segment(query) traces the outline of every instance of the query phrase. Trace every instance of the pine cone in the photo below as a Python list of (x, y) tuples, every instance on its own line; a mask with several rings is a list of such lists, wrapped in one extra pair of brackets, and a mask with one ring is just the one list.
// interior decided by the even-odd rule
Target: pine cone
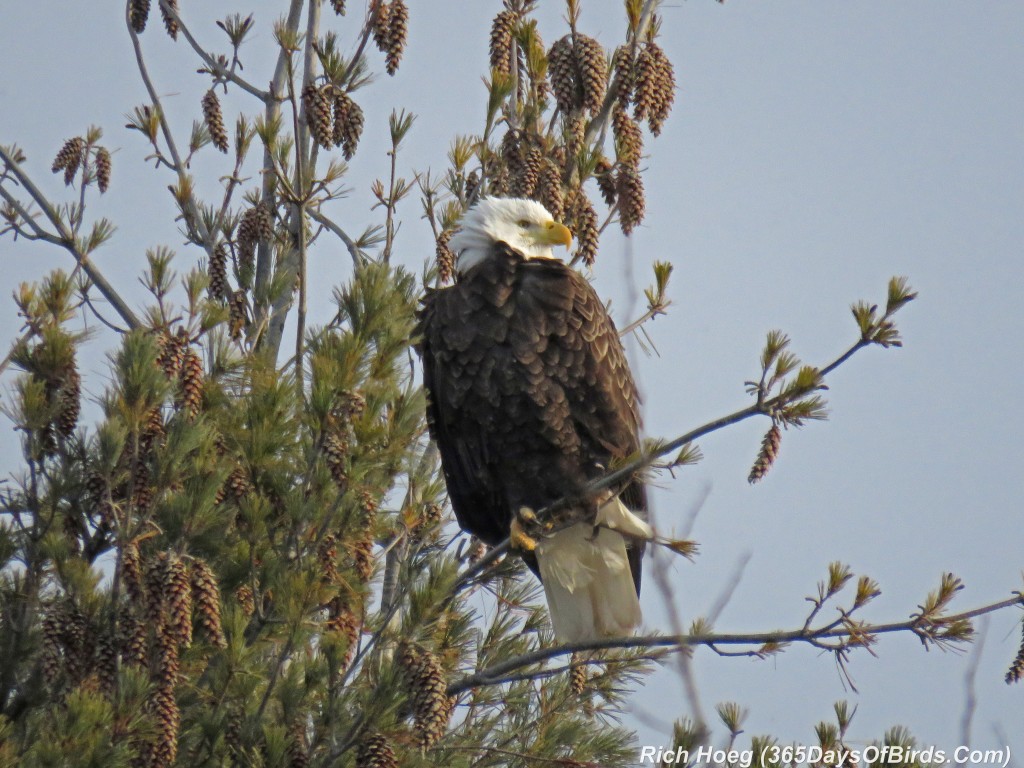
[(244, 289), (240, 289), (232, 293), (229, 299), (229, 330), (232, 340), (239, 341), (248, 322), (248, 303), (246, 293)]
[[(570, 689), (573, 695), (580, 696), (585, 692), (588, 678), (587, 668), (584, 664), (580, 664), (571, 668), (570, 673)], [(584, 658), (578, 653), (573, 653), (571, 659), (573, 663), (581, 662)]]
[(748, 476), (748, 482), (752, 484), (761, 480), (771, 468), (777, 457), (781, 441), (781, 432), (777, 424), (773, 424), (763, 438), (760, 450)]
[[(160, 8), (163, 21), (166, 30), (171, 39), (176, 41), (179, 29), (178, 21), (166, 11), (164, 7), (161, 3)], [(167, 5), (176, 13), (178, 13), (178, 0), (166, 0)]]
[(227, 488), (232, 497), (236, 502), (242, 500), (255, 490), (248, 473), (243, 466), (239, 464), (233, 470), (225, 482)]
[(635, 83), (634, 68), (634, 60), (630, 46), (624, 45), (617, 49), (613, 59), (613, 66), (615, 90), (615, 95), (618, 107), (622, 109), (628, 109)]
[(262, 242), (269, 242), (273, 236), (273, 215), (269, 206), (265, 203), (261, 203), (244, 211), (240, 219), (237, 230), (238, 261), (237, 268), (237, 275), (240, 287), (250, 287), (254, 274), (256, 247)]
[(157, 339), (159, 350), (156, 360), (157, 365), (161, 367), (165, 375), (169, 379), (177, 378), (179, 374), (184, 361), (185, 343), (187, 343), (187, 334), (184, 338), (179, 335), (172, 336), (165, 331)]
[(108, 189), (110, 184), (112, 165), (110, 152), (104, 147), (99, 147), (96, 152), (95, 157), (96, 178), (100, 193), (105, 193)]
[(608, 64), (603, 46), (594, 38), (577, 33), (574, 38), (573, 51), (581, 85), (582, 107), (595, 115), (601, 110), (606, 93)]
[(186, 566), (179, 558), (175, 557), (169, 562), (167, 573), (167, 582), (165, 586), (169, 609), (167, 630), (171, 638), (177, 643), (179, 648), (186, 648), (191, 645), (193, 629), (192, 622), (192, 587)]
[(140, 435), (139, 446), (140, 452), (144, 455), (149, 453), (155, 445), (161, 444), (166, 436), (166, 431), (163, 419), (162, 410), (160, 406), (153, 406), (148, 413)]
[(223, 153), (227, 153), (229, 148), (229, 138), (224, 122), (220, 103), (216, 91), (212, 88), (207, 91), (202, 100), (202, 109), (204, 117), (212, 142), (217, 149)]
[(426, 749), (434, 745), (443, 737), (454, 708), (454, 699), (446, 695), (446, 683), (440, 666), (434, 654), (403, 640), (399, 645), (399, 663), (404, 671), (413, 705), (414, 728), (420, 749)]
[(467, 201), (471, 201), (475, 200), (477, 189), (478, 191), (480, 180), (480, 175), (477, 170), (473, 170), (465, 179), (465, 198)]
[(323, 538), (318, 547), (317, 556), (321, 571), (320, 578), (323, 583), (328, 584), (332, 584), (337, 583), (339, 575), (337, 567), (338, 552), (337, 543), (337, 535), (330, 533)]
[(190, 346), (186, 351), (180, 374), (181, 397), (179, 405), (189, 420), (193, 420), (198, 416), (202, 403), (204, 385), (203, 376), (203, 368), (201, 358)]
[(137, 33), (142, 33), (146, 26), (150, 9), (150, 0), (130, 0), (129, 18), (132, 29)]
[(356, 759), (356, 768), (398, 768), (399, 765), (394, 752), (386, 738), (378, 733), (369, 733), (363, 737), (359, 744)]
[(407, 38), (409, 11), (404, 0), (391, 0), (388, 21), (386, 55), (386, 70), (389, 75), (394, 75), (398, 68), (405, 48)]
[(506, 9), (498, 13), (493, 21), (490, 36), (490, 68), (506, 75), (511, 74), (513, 63), (513, 31), (519, 20), (519, 14), (514, 11)]
[(228, 645), (222, 627), (220, 597), (217, 581), (212, 569), (203, 560), (194, 559), (191, 564), (190, 577), (192, 600), (198, 625), (210, 643), (217, 648), (224, 648)]
[(351, 608), (338, 596), (331, 600), (329, 607), (329, 617), (325, 625), (325, 631), (339, 633), (346, 641), (346, 649), (344, 658), (340, 662), (339, 674), (343, 674), (348, 668), (356, 652), (360, 629), (360, 623), (358, 618)]
[(373, 26), (372, 33), (375, 45), (380, 52), (386, 53), (388, 49), (389, 35), (389, 20), (391, 8), (388, 2), (381, 0), (378, 7), (377, 13), (373, 20)]
[(122, 582), (130, 601), (139, 606), (144, 596), (143, 577), (140, 554), (136, 544), (132, 542), (125, 545), (122, 551), (121, 562), (121, 570)]
[(504, 166), (503, 170), (507, 171), (510, 177), (520, 173), (523, 160), (522, 144), (519, 131), (515, 129), (508, 129), (504, 135), (500, 144), (499, 151)]
[(512, 193), (513, 197), (521, 197), (532, 198), (534, 194), (544, 161), (544, 155), (540, 147), (534, 142), (530, 142), (522, 153), (522, 164), (517, 174), (513, 178)]
[(354, 542), (352, 549), (353, 561), (356, 574), (361, 583), (367, 584), (371, 579), (373, 575), (375, 565), (375, 561), (373, 553), (373, 540), (371, 536), (364, 535)]
[(581, 259), (588, 267), (593, 265), (597, 254), (600, 234), (598, 223), (598, 217), (587, 195), (581, 190), (574, 196), (571, 214), (573, 234), (577, 242), (577, 247), (573, 259)]
[(304, 87), (302, 93), (302, 100), (306, 123), (309, 127), (311, 135), (318, 144), (325, 149), (330, 149), (333, 145), (332, 135), (333, 123), (331, 104), (324, 92), (320, 87), (311, 82)]
[(344, 16), (346, 12), (345, 5), (345, 0), (331, 0), (332, 6), (336, 14), (340, 16)]
[(325, 436), (323, 448), (324, 452), (325, 462), (337, 487), (342, 490), (346, 489), (348, 479), (346, 461), (349, 451), (348, 442), (342, 437), (332, 432)]
[(634, 170), (638, 169), (643, 150), (643, 139), (640, 127), (618, 103), (613, 112), (613, 133), (615, 137), (616, 155), (619, 162), (629, 166)]
[(118, 645), (110, 631), (106, 629), (97, 636), (96, 648), (95, 669), (98, 676), (100, 690), (108, 696), (116, 690)]
[(252, 588), (248, 585), (240, 585), (235, 592), (235, 597), (245, 616), (252, 616), (255, 612), (255, 597)]
[(227, 274), (227, 246), (223, 243), (218, 243), (209, 258), (208, 269), (208, 295), (211, 300), (220, 303), (226, 302), (230, 295)]
[(535, 198), (542, 203), (556, 221), (560, 221), (564, 218), (565, 210), (561, 173), (558, 167), (549, 160), (545, 160), (540, 170), (535, 191)]
[(629, 165), (620, 165), (617, 174), (617, 191), (619, 210), (620, 226), (624, 234), (630, 235), (637, 225), (642, 222), (645, 212), (645, 196), (642, 178), (637, 170)]
[(53, 685), (59, 677), (62, 666), (61, 643), (61, 628), (60, 621), (55, 612), (51, 612), (43, 618), (41, 629), (42, 637), (40, 663), (45, 682), (49, 685)]
[(71, 185), (78, 170), (82, 163), (86, 142), (80, 137), (75, 137), (66, 141), (56, 156), (51, 169), (55, 174), (64, 170), (64, 181), (67, 186)]
[(575, 56), (571, 35), (566, 35), (554, 43), (548, 53), (548, 75), (555, 95), (558, 108), (564, 113), (568, 113), (581, 106), (583, 97), (577, 77)]
[(597, 162), (595, 168), (594, 175), (603, 199), (607, 206), (611, 207), (615, 204), (617, 197), (616, 183), (613, 165), (606, 159), (602, 157)]
[(176, 758), (178, 747), (178, 733), (180, 726), (180, 713), (175, 694), (175, 690), (179, 673), (179, 664), (177, 647), (170, 636), (165, 633), (157, 632), (158, 665), (156, 680), (156, 689), (153, 694), (147, 701), (149, 711), (155, 716), (157, 723), (157, 732), (153, 746), (154, 765), (163, 766), (170, 766)]
[(341, 146), (345, 159), (349, 160), (354, 156), (364, 125), (364, 116), (362, 108), (345, 93), (339, 93), (335, 96), (333, 107), (332, 141), (335, 146)]
[(449, 246), (450, 240), (454, 233), (453, 229), (444, 229), (437, 238), (435, 256), (440, 280), (443, 285), (451, 282), (454, 276), (457, 261), (456, 256)]
[(169, 558), (166, 552), (158, 552), (145, 566), (144, 574), (145, 600), (145, 608), (146, 618), (150, 625), (158, 633), (164, 630), (167, 618), (166, 611), (167, 603), (165, 589), (169, 579)]
[(1015, 658), (1006, 674), (1005, 680), (1008, 685), (1019, 681), (1024, 678), (1024, 624), (1022, 624), (1022, 638), (1021, 645)]
[(661, 129), (671, 110), (675, 96), (675, 81), (673, 65), (664, 52), (655, 42), (649, 42), (645, 48), (652, 60), (651, 89), (654, 95), (648, 108), (648, 126), (654, 136), (660, 135)]
[(289, 768), (308, 768), (309, 762), (309, 754), (305, 723), (303, 719), (297, 717), (288, 728), (288, 745), (286, 749)]
[(81, 409), (81, 378), (72, 360), (71, 364), (61, 380), (57, 396), (58, 412), (55, 426), (58, 434), (65, 439), (73, 435), (78, 422)]
[(124, 664), (146, 669), (148, 665), (148, 625), (137, 618), (133, 612), (124, 606), (119, 617), (118, 630), (118, 644)]
[(675, 82), (673, 66), (665, 53), (657, 43), (652, 41), (645, 43), (638, 54), (635, 69), (636, 74), (634, 90), (634, 116), (638, 119), (647, 119), (650, 130), (655, 135), (659, 135), (663, 124), (671, 110), (674, 100)]

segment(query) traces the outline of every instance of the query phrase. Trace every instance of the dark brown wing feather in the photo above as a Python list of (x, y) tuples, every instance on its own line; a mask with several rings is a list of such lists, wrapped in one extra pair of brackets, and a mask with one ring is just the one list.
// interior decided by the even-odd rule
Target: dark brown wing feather
[[(589, 481), (604, 474), (612, 462), (638, 451), (640, 422), (638, 396), (618, 335), (599, 297), (581, 275), (558, 260), (527, 260), (503, 243), (495, 246), (495, 253), (453, 286), (428, 293), (420, 314), (419, 347), (423, 362), (430, 431), (439, 448), (450, 498), (460, 526), (493, 546), (508, 536), (513, 511), (524, 505), (537, 510), (579, 489)], [(636, 480), (621, 487), (624, 504), (643, 515), (647, 508), (645, 488)], [(631, 542), (629, 555), (635, 582), (639, 591), (642, 542)]]

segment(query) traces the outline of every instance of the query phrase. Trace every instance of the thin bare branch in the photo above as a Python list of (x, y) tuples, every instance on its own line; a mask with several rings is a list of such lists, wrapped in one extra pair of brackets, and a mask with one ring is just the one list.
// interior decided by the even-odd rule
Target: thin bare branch
[[(794, 630), (757, 633), (717, 633), (670, 635), (654, 635), (612, 638), (587, 642), (559, 644), (511, 658), (461, 678), (448, 686), (447, 695), (454, 695), (477, 686), (491, 685), (517, 670), (545, 662), (549, 659), (577, 652), (616, 649), (669, 647), (674, 648), (705, 646), (711, 648), (718, 646), (753, 646), (748, 650), (738, 651), (743, 655), (759, 655), (755, 647), (801, 642), (820, 648), (823, 641), (841, 639), (858, 641), (865, 636), (905, 632), (919, 633), (921, 628), (919, 615), (903, 621), (872, 625), (862, 625), (807, 631), (802, 627)], [(1019, 593), (1010, 598), (960, 613), (942, 617), (941, 624), (946, 625), (988, 614), (1016, 605), (1024, 605), (1024, 599)], [(829, 650), (837, 650), (830, 646), (824, 646)]]

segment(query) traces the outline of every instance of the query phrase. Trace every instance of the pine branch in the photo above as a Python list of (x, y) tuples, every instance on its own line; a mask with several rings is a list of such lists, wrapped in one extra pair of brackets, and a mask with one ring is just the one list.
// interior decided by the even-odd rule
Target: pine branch
[(273, 97), (271, 92), (261, 90), (236, 74), (234, 70), (225, 68), (198, 43), (185, 23), (175, 9), (165, 0), (159, 0), (160, 8), (170, 17), (177, 22), (179, 30), (196, 53), (216, 77), (233, 83), (265, 103)]
[(141, 324), (138, 318), (119, 294), (106, 279), (96, 266), (81, 249), (73, 234), (68, 229), (49, 201), (10, 155), (4, 147), (0, 147), (0, 157), (9, 172), (40, 208), (54, 227), (55, 234), (46, 231), (30, 216), (23, 209), (14, 196), (0, 182), (0, 197), (17, 208), (24, 221), (40, 239), (62, 247), (74, 257), (78, 268), (81, 268), (107, 301), (112, 305), (129, 328), (138, 328)]
[[(794, 630), (757, 633), (690, 633), (679, 635), (654, 635), (612, 638), (587, 642), (561, 644), (517, 656), (464, 677), (448, 686), (447, 694), (452, 696), (475, 687), (500, 684), (512, 679), (519, 679), (518, 670), (541, 663), (553, 658), (578, 652), (615, 649), (667, 647), (677, 649), (705, 646), (723, 655), (737, 655), (737, 652), (719, 651), (718, 646), (761, 646), (803, 642), (818, 647), (826, 640), (848, 640), (861, 645), (863, 638), (881, 634), (911, 632), (920, 635), (922, 628), (920, 616), (913, 616), (908, 620), (881, 624), (838, 627), (827, 626), (817, 630), (809, 630), (803, 627)], [(931, 623), (937, 626), (949, 625), (1018, 605), (1024, 605), (1024, 598), (1020, 593), (1010, 598), (957, 614), (945, 616)], [(757, 656), (763, 653), (753, 648), (738, 653), (744, 656)], [(546, 675), (546, 670), (539, 670), (537, 675)], [(828, 650), (840, 650), (827, 645)]]

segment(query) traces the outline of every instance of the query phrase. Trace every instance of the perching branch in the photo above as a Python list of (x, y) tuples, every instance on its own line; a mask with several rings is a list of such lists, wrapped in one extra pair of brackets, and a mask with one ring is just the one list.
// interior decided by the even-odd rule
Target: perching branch
[[(757, 633), (688, 633), (680, 635), (654, 635), (612, 638), (587, 642), (561, 644), (523, 654), (461, 678), (448, 686), (447, 694), (451, 696), (478, 686), (500, 684), (510, 675), (524, 668), (545, 662), (549, 659), (578, 652), (614, 649), (665, 647), (679, 649), (703, 646), (716, 650), (718, 646), (752, 646), (738, 654), (734, 652), (721, 652), (726, 655), (762, 656), (763, 652), (759, 649), (766, 645), (777, 647), (783, 644), (801, 642), (820, 647), (822, 641), (839, 639), (851, 641), (851, 645), (863, 644), (863, 638), (881, 634), (907, 632), (922, 633), (921, 616), (914, 616), (907, 620), (882, 624), (833, 627), (829, 625), (818, 630), (808, 630), (802, 627), (794, 630)], [(1024, 596), (1018, 593), (1013, 597), (933, 621), (932, 625), (945, 626), (995, 612), (1016, 605), (1024, 605)]]

